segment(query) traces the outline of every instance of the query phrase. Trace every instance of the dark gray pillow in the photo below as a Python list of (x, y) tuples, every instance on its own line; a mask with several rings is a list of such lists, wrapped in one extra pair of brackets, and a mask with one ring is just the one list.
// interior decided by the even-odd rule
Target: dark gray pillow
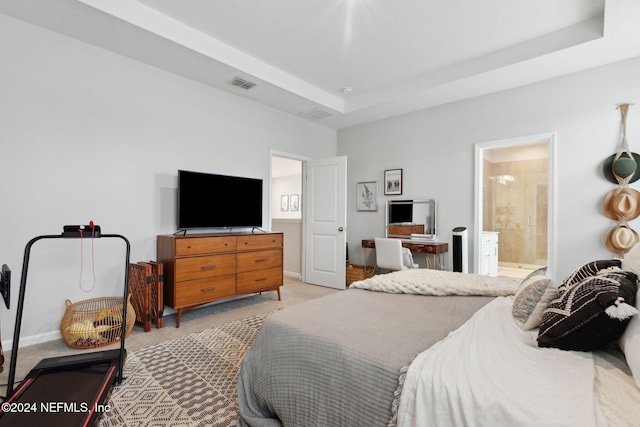
[(621, 261), (616, 259), (612, 259), (608, 260), (597, 260), (586, 264), (582, 266), (566, 278), (563, 281), (558, 288), (558, 292), (563, 292), (566, 287), (569, 287), (583, 280), (588, 277), (595, 275), (602, 270), (608, 269), (612, 267), (621, 267)]
[(594, 275), (587, 276), (579, 281), (573, 281), (562, 290), (558, 298), (552, 301), (544, 311), (537, 340), (540, 347), (553, 347), (566, 350), (590, 351), (605, 346), (621, 336), (631, 318), (631, 314), (626, 313), (626, 308), (635, 304), (636, 283), (637, 277), (635, 273), (623, 271), (618, 268), (611, 269), (607, 268)]

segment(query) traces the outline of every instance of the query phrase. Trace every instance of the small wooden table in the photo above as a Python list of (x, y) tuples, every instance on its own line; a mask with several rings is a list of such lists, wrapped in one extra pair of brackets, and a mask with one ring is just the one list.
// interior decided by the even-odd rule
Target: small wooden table
[[(417, 253), (424, 253), (426, 256), (433, 255), (435, 261), (434, 265), (435, 269), (443, 270), (445, 267), (442, 255), (448, 252), (448, 243), (433, 241), (426, 241), (414, 239), (401, 239), (403, 247), (407, 248), (411, 251)], [(375, 249), (375, 239), (363, 239), (361, 245), (365, 249)], [(365, 267), (366, 265), (366, 255), (365, 253)]]

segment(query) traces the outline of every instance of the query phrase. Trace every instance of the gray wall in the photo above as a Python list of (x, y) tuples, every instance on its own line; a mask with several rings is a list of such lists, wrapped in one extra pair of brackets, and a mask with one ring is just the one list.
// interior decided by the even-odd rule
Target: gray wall
[[(12, 337), (23, 250), (28, 240), (42, 234), (59, 234), (64, 224), (81, 224), (93, 220), (107, 232), (124, 234), (132, 243), (132, 261), (155, 259), (155, 235), (176, 232), (175, 206), (178, 168), (260, 178), (265, 179), (265, 201), (269, 200), (271, 149), (317, 159), (336, 155), (336, 131), (258, 104), (0, 14), (0, 50), (3, 56), (0, 71), (0, 154), (3, 160), (0, 169), (0, 263), (8, 263), (14, 273), (12, 310), (1, 309), (2, 337), (6, 344)], [(37, 243), (33, 250), (23, 328), (24, 344), (56, 338), (66, 298), (76, 301), (95, 296), (120, 294), (124, 267), (121, 246), (97, 240), (95, 249), (96, 293), (86, 294), (79, 287), (90, 288), (93, 284), (91, 242), (84, 242), (84, 259), (81, 278), (80, 247), (77, 241)], [(269, 205), (265, 203), (262, 222), (268, 227)]]
[(272, 219), (272, 231), (280, 231), (284, 233), (284, 274), (292, 277), (301, 278), (302, 268), (302, 219)]
[[(391, 198), (380, 195), (378, 212), (356, 212), (354, 193), (358, 181), (378, 180), (382, 184), (384, 169), (404, 168), (404, 198), (434, 198), (438, 200), (439, 232), (442, 240), (451, 242), (451, 230), (457, 226), (469, 226), (470, 252), (474, 246), (474, 144), (484, 142), (552, 132), (557, 132), (557, 247), (553, 255), (556, 266), (556, 279), (561, 279), (583, 263), (594, 259), (614, 257), (604, 246), (605, 233), (614, 225), (603, 213), (602, 204), (605, 196), (614, 186), (602, 176), (601, 167), (604, 159), (615, 152), (620, 136), (620, 114), (615, 105), (625, 102), (636, 103), (630, 109), (627, 122), (629, 143), (633, 151), (640, 151), (640, 57), (630, 60), (526, 86), (343, 130), (338, 131), (338, 154), (349, 156), (348, 169), (348, 240), (350, 244), (350, 258), (355, 262), (361, 262), (364, 252), (358, 247), (361, 239), (382, 235), (384, 231), (384, 202)], [(637, 231), (640, 227), (636, 219), (631, 224)], [(639, 182), (631, 186), (638, 189)]]

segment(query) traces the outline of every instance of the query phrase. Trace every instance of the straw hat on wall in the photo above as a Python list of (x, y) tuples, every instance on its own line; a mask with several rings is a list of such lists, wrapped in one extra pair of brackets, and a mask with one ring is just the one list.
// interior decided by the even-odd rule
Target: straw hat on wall
[(640, 216), (640, 191), (626, 187), (621, 187), (610, 191), (605, 198), (604, 203), (604, 212), (607, 217), (620, 222), (630, 221)]
[(611, 229), (606, 236), (606, 245), (608, 249), (622, 257), (628, 251), (638, 242), (638, 234), (628, 226), (623, 224), (619, 224)]

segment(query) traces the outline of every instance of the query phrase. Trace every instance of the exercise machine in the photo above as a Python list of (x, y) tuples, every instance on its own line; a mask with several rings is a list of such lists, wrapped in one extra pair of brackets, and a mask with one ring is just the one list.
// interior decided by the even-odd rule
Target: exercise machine
[[(105, 412), (109, 412), (108, 397), (114, 384), (120, 384), (123, 379), (123, 368), (126, 357), (125, 340), (128, 288), (128, 269), (130, 254), (130, 243), (124, 236), (116, 234), (102, 234), (99, 226), (92, 223), (88, 225), (64, 225), (62, 234), (37, 236), (28, 242), (25, 249), (19, 293), (7, 389), (7, 398), (0, 406), (0, 426), (30, 426), (34, 425), (59, 426), (91, 426)], [(123, 305), (119, 349), (97, 351), (43, 359), (29, 372), (21, 383), (14, 389), (21, 327), (31, 248), (36, 242), (46, 239), (61, 239), (114, 238), (122, 240), (125, 246), (124, 282)]]

